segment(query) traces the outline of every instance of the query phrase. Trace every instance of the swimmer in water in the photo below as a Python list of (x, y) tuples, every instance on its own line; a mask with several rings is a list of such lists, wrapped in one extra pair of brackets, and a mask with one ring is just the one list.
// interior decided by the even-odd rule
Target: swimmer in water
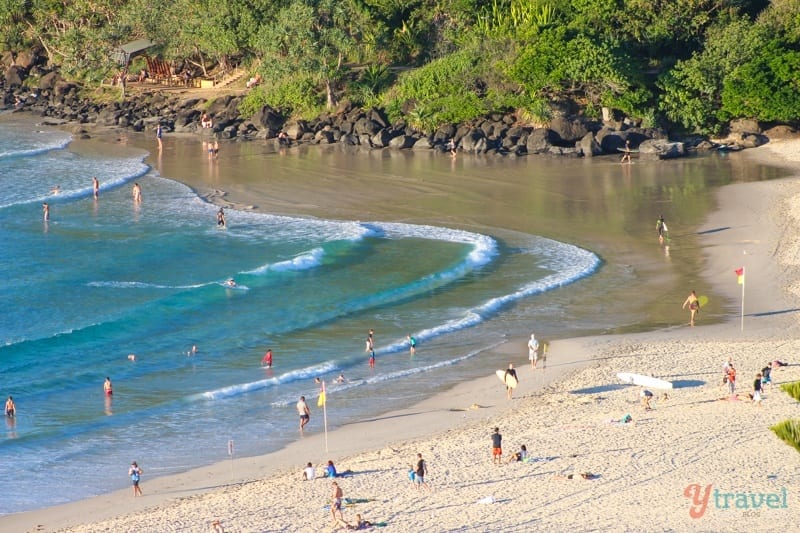
[(50, 190), (50, 194), (52, 195), (56, 195), (60, 193), (61, 191), (61, 189), (59, 185), (54, 185)]
[(224, 285), (228, 287), (236, 287), (236, 283), (234, 279), (232, 278), (230, 278), (224, 282)]

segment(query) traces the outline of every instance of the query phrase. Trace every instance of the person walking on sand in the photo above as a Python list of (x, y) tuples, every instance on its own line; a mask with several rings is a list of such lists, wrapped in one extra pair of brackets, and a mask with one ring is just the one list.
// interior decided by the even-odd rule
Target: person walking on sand
[(46, 203), (46, 202), (42, 204), (43, 210), (43, 218), (44, 222), (45, 222), (49, 221), (50, 217), (50, 209), (48, 203)]
[(538, 361), (538, 355), (539, 343), (534, 334), (532, 333), (528, 342), (529, 358), (531, 364), (531, 368), (535, 371)]
[(12, 396), (9, 396), (5, 404), (5, 413), (6, 417), (10, 418), (14, 418), (16, 410), (14, 402)]
[(645, 410), (651, 410), (652, 408), (650, 403), (653, 397), (653, 393), (649, 390), (643, 388), (640, 392), (640, 397), (642, 401), (642, 404)]
[(428, 472), (427, 467), (427, 463), (423, 458), (421, 453), (417, 453), (417, 462), (414, 477), (418, 491), (424, 488), (429, 492), (431, 490), (428, 484), (426, 483), (425, 478)]
[(409, 352), (411, 356), (415, 355), (417, 342), (414, 336), (409, 335), (408, 334), (407, 339), (409, 346)]
[(96, 176), (92, 178), (93, 186), (93, 196), (96, 200), (97, 199), (99, 195), (99, 182)]
[(272, 366), (273, 361), (273, 357), (271, 348), (266, 351), (266, 352), (263, 358), (262, 359), (262, 366), (266, 366), (267, 368), (271, 368)]
[(302, 433), (304, 428), (308, 423), (310, 419), (310, 411), (304, 396), (301, 396), (299, 401), (297, 402), (296, 406), (300, 419), (300, 423), (299, 428)]
[(142, 491), (139, 484), (142, 473), (143, 475), (143, 470), (139, 467), (136, 461), (133, 461), (129, 469), (128, 475), (130, 476), (132, 482), (134, 497), (141, 496), (143, 495)]
[(502, 460), (502, 436), (499, 431), (499, 427), (495, 427), (494, 431), (491, 435), (492, 443), (492, 458), (494, 464), (501, 464)]
[(761, 398), (762, 389), (762, 377), (761, 373), (758, 373), (755, 378), (753, 386), (754, 390), (753, 395), (753, 401), (759, 408), (761, 405), (762, 396)]
[(106, 377), (105, 380), (103, 387), (104, 393), (106, 396), (110, 396), (113, 394), (111, 381), (109, 377)]
[(690, 326), (694, 326), (695, 317), (698, 312), (700, 308), (700, 304), (697, 296), (695, 291), (693, 289), (683, 304), (681, 309), (685, 309), (688, 304), (690, 312)]
[(333, 527), (336, 528), (343, 527), (350, 530), (351, 526), (344, 520), (342, 511), (343, 499), (343, 492), (336, 481), (331, 483), (333, 489), (331, 499), (331, 503), (330, 507), (333, 520)]
[(506, 383), (507, 391), (507, 397), (510, 401), (512, 398), (513, 392), (513, 388), (509, 383), (509, 377), (510, 375), (517, 384), (519, 382), (516, 371), (513, 367), (513, 363), (509, 363), (509, 365), (504, 374), (504, 382)]

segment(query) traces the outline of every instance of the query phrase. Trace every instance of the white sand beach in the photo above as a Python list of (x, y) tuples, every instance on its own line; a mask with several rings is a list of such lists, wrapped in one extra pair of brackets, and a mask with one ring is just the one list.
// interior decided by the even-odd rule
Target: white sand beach
[[(337, 480), (351, 504), (344, 506), (344, 520), (353, 524), (357, 513), (386, 531), (788, 531), (795, 528), (800, 507), (800, 453), (778, 439), (768, 427), (787, 418), (800, 416), (797, 403), (779, 390), (779, 384), (800, 379), (800, 337), (796, 333), (800, 310), (800, 252), (795, 235), (800, 219), (800, 175), (782, 180), (731, 185), (719, 191), (720, 208), (700, 229), (707, 267), (701, 275), (735, 303), (725, 324), (706, 326), (701, 310), (696, 327), (683, 326), (647, 333), (553, 341), (543, 368), (533, 371), (528, 364), (525, 337), (497, 348), (517, 365), (521, 384), (510, 402), (495, 375), (463, 384), (412, 407), (330, 432), (327, 453), (319, 425), (285, 450), (259, 457), (235, 459), (175, 476), (148, 480), (147, 462), (142, 459), (144, 497), (134, 498), (130, 489), (58, 507), (0, 518), (0, 531), (138, 532), (202, 532), (331, 531), (331, 480), (302, 481), (302, 468), (311, 460), (319, 474), (328, 458), (353, 474)], [(652, 410), (645, 410), (639, 400), (640, 387), (625, 385), (615, 375), (623, 371), (653, 375), (676, 384), (665, 399), (656, 389)], [(800, 167), (800, 140), (776, 141), (747, 153), (796, 170)], [(772, 372), (773, 383), (760, 407), (748, 400), (755, 376), (766, 363), (777, 358), (792, 364)], [(492, 465), (490, 435), (496, 426), (501, 430), (505, 460), (525, 444), (532, 461)], [(428, 461), (430, 492), (417, 490), (406, 475), (419, 452)], [(730, 356), (738, 370), (737, 401), (731, 401), (722, 383), (722, 367)], [(740, 314), (741, 289), (733, 270), (745, 266), (746, 276), (743, 329)], [(691, 288), (673, 297), (678, 308)], [(633, 421), (626, 424), (613, 423), (628, 413)], [(595, 473), (595, 479), (585, 480), (576, 474)], [(321, 409), (311, 406), (318, 425)]]

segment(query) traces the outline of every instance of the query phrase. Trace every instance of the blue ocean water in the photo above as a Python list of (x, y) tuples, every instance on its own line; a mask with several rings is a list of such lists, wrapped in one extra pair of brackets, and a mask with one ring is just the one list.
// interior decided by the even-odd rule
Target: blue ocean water
[[(476, 374), (468, 364), (505, 337), (480, 327), (512, 304), (588, 276), (600, 267), (600, 259), (583, 248), (528, 235), (512, 248), (487, 235), (442, 227), (372, 222), (345, 222), (229, 210), (227, 229), (216, 228), (215, 208), (180, 183), (160, 177), (144, 163), (144, 155), (87, 154), (69, 151), (69, 133), (0, 122), (0, 275), (6, 282), (0, 285), (0, 395), (15, 397), (18, 417), (6, 420), (0, 438), (0, 486), (5, 487), (0, 513), (13, 513), (84, 498), (128, 485), (125, 470), (132, 459), (148, 465), (148, 474), (166, 474), (225, 459), (228, 440), (235, 440), (237, 454), (264, 454), (298, 437), (294, 404), (302, 393), (314, 404), (317, 375), (328, 381), (343, 372), (349, 381), (329, 387), (332, 426), (405, 405), (445, 383)], [(368, 368), (363, 344), (369, 328), (375, 328), (378, 365)], [(261, 368), (260, 359), (267, 347), (274, 349), (274, 369)], [(410, 334), (419, 341), (419, 355), (410, 359), (405, 338)], [(143, 203), (134, 203), (130, 192), (134, 181), (142, 185)], [(102, 386), (106, 375), (114, 382), (114, 396), (105, 398)], [(92, 198), (92, 175), (101, 180), (99, 199)], [(50, 221), (43, 221), (42, 203), (50, 205)], [(222, 286), (227, 278), (236, 279), (236, 289)]]

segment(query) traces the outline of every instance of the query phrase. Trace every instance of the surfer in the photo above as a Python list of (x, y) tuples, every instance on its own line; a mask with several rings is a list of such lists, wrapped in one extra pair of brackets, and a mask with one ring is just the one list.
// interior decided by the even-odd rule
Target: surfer
[(304, 396), (301, 396), (299, 400), (296, 405), (300, 420), (299, 428), (302, 433), (304, 428), (310, 419), (310, 411)]
[(657, 221), (657, 232), (660, 244), (663, 244), (664, 236), (667, 231), (667, 227), (665, 223), (665, 220), (662, 213)]
[(50, 190), (50, 194), (52, 195), (56, 195), (60, 193), (61, 191), (61, 189), (59, 185), (54, 185)]
[(623, 150), (623, 155), (621, 159), (620, 163), (630, 163), (631, 161), (631, 157), (632, 149), (630, 145), (630, 141), (626, 139), (625, 144), (625, 146)]
[(223, 208), (220, 208), (218, 212), (217, 213), (217, 223), (218, 227), (222, 228), (226, 228), (226, 223), (225, 216)]
[(99, 195), (99, 182), (96, 176), (92, 178), (93, 186), (93, 195), (95, 199), (97, 199)]
[(48, 203), (47, 204), (46, 202), (42, 204), (43, 212), (43, 218), (45, 222), (49, 221), (50, 215), (50, 209)]
[(538, 360), (538, 355), (539, 343), (534, 334), (532, 333), (528, 342), (529, 358), (531, 364), (531, 368), (535, 370)]
[(451, 156), (455, 157), (457, 153), (456, 145), (455, 140), (451, 138), (448, 142), (447, 147), (448, 151), (450, 152)]
[(409, 347), (410, 355), (415, 355), (416, 351), (416, 346), (417, 342), (414, 336), (408, 335), (407, 338), (408, 344), (409, 342)]
[(104, 383), (103, 388), (105, 395), (110, 396), (113, 394), (111, 381), (109, 377), (106, 377)]
[(506, 383), (507, 391), (507, 397), (509, 400), (512, 399), (513, 389), (514, 387), (510, 386), (509, 381), (509, 375), (516, 382), (518, 383), (518, 379), (516, 371), (513, 367), (513, 363), (509, 363), (509, 365), (504, 374), (504, 382)]
[(15, 416), (15, 405), (12, 396), (9, 396), (6, 402), (5, 407), (5, 415), (9, 418), (14, 418)]
[(692, 290), (690, 294), (682, 305), (682, 309), (685, 309), (688, 304), (690, 312), (690, 326), (694, 326), (695, 315), (699, 312), (700, 304), (696, 294), (695, 290)]
[(340, 374), (335, 380), (336, 383), (340, 384), (345, 383), (346, 380), (343, 374), (340, 373)]
[(268, 349), (262, 359), (262, 366), (267, 366), (265, 367), (271, 368), (272, 367), (273, 359), (272, 350)]
[(232, 278), (228, 278), (224, 283), (225, 286), (229, 288), (235, 288), (237, 285), (234, 279)]

